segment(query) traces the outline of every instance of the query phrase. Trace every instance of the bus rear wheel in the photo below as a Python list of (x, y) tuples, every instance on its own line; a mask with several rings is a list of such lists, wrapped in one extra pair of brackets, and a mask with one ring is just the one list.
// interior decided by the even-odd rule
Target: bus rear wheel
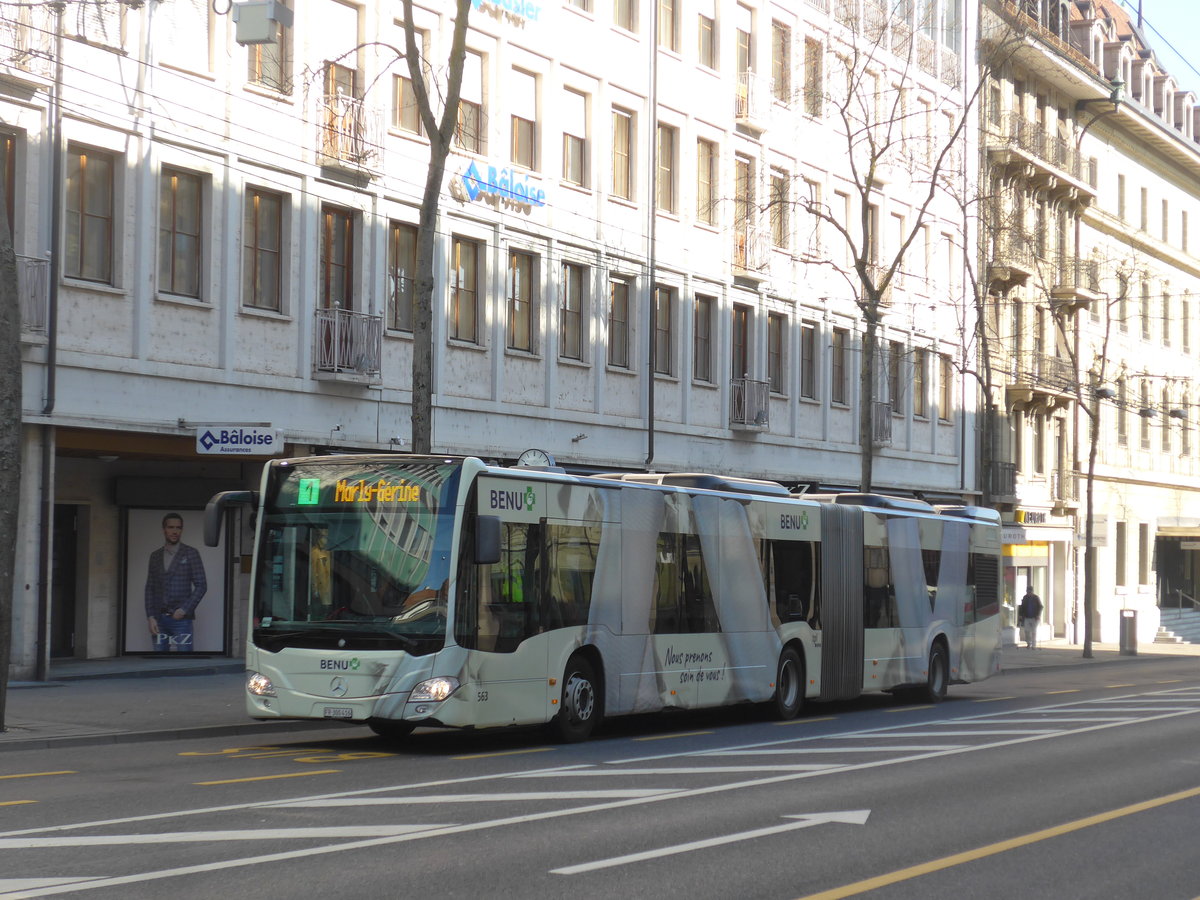
[(402, 740), (411, 734), (416, 725), (408, 722), (393, 720), (372, 718), (367, 720), (367, 726), (377, 735), (388, 740)]
[(927, 671), (927, 683), (920, 693), (925, 701), (931, 703), (940, 703), (946, 696), (948, 684), (948, 659), (945, 646), (940, 642), (933, 645), (930, 652)]
[(559, 740), (570, 743), (584, 741), (592, 734), (602, 718), (602, 700), (594, 667), (586, 657), (577, 655), (570, 659), (564, 673), (559, 712), (551, 722), (552, 732)]
[(784, 649), (779, 658), (774, 699), (775, 713), (778, 718), (786, 720), (797, 718), (802, 708), (804, 699), (804, 667), (800, 656), (793, 646)]

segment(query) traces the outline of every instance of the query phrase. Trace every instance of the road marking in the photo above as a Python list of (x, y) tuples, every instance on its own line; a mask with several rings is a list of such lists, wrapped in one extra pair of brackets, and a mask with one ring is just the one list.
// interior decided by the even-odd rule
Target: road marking
[(1080, 689), (1062, 689), (1064, 690), (1048, 691), (1045, 692), (1046, 695), (1056, 695), (1063, 694), (1078, 693)]
[(337, 798), (295, 802), (289, 801), (272, 804), (272, 808), (315, 808), (353, 806), (376, 806), (410, 804), (433, 804), (519, 801), (604, 800), (648, 797), (678, 792), (677, 788), (640, 789), (544, 792), (517, 792), (450, 794), (369, 798)]
[(715, 733), (711, 731), (695, 731), (692, 732), (656, 735), (634, 738), (633, 741), (652, 741), (696, 736), (709, 735)]
[[(897, 738), (912, 737), (916, 738), (931, 737), (991, 735), (1024, 735), (1047, 734), (1058, 732), (1062, 729), (981, 729), (957, 730), (917, 731), (900, 733), (896, 732), (876, 735), (878, 737)], [(937, 723), (925, 723), (929, 726)]]
[(198, 786), (211, 786), (280, 779), (339, 773), (340, 770), (317, 770), (270, 775), (200, 782), (194, 782)]
[(509, 751), (501, 751), (489, 753), (466, 755), (451, 757), (454, 760), (467, 760), (480, 759), (537, 753), (544, 752), (548, 752), (556, 748), (546, 747), (540, 747)]
[(778, 726), (785, 726), (830, 721), (836, 720), (837, 716), (823, 716), (825, 717), (807, 718), (799, 718), (777, 721), (773, 723)]
[(11, 893), (17, 893), (38, 888), (69, 884), (74, 885), (87, 882), (99, 876), (79, 876), (77, 877), (38, 878), (0, 878), (0, 896), (6, 896)]
[(976, 703), (981, 703), (1001, 701), (1018, 699), (1014, 696), (1008, 696), (1005, 697), (981, 698), (970, 701)]
[(799, 820), (780, 825), (728, 835), (591, 862), (550, 870), (551, 874), (572, 875), (687, 852), (748, 840), (833, 822), (864, 825), (871, 812), (867, 810), (855, 811), (790, 815), (783, 818)]
[(39, 772), (0, 775), (0, 780), (7, 779), (38, 777), (78, 774), (78, 771), (66, 770), (61, 771)]
[(16, 800), (14, 801), (4, 801), (0, 802), (0, 806), (10, 806), (32, 804), (36, 803), (39, 801), (29, 800)]
[[(179, 867), (98, 879), (63, 887), (50, 887), (27, 893), (28, 897), (42, 896), (146, 882), (229, 869), (300, 859), (352, 850), (370, 849), (414, 841), (433, 839), (552, 819), (627, 808), (671, 800), (691, 798), (797, 781), (822, 776), (826, 772), (797, 772), (704, 787), (646, 798), (630, 799), (500, 818), (383, 838), (374, 838)], [(835, 772), (862, 771), (987, 749), (991, 750), (1044, 740), (1068, 734), (1075, 736), (1122, 726), (1126, 723), (1105, 723), (1068, 732), (1057, 732), (1051, 735), (1036, 734), (982, 745), (963, 746), (952, 750), (921, 753), (910, 756), (837, 767)], [(98, 827), (239, 810), (268, 808), (273, 804), (262, 801), (148, 814), (137, 816), (43, 827), (4, 833), (1, 837)], [(360, 789), (326, 796), (348, 797), (433, 786), (495, 780), (498, 776), (489, 774), (422, 783)], [(1179, 717), (1185, 713), (1172, 712), (1143, 717), (1142, 722)], [(548, 767), (543, 773), (549, 775), (572, 767)]]
[(1105, 685), (1105, 688), (1125, 688), (1137, 686), (1133, 683), (1125, 683), (1123, 684), (1115, 684)]
[[(802, 764), (796, 765), (711, 766), (649, 768), (589, 769), (567, 771), (555, 773), (554, 777), (580, 777), (603, 776), (646, 775), (728, 774), (754, 772), (797, 772), (823, 770), (840, 767), (840, 764)], [(513, 775), (514, 778), (538, 778), (547, 777), (541, 774), (531, 775)]]
[(847, 885), (827, 891), (806, 896), (801, 900), (838, 900), (912, 879), (1060, 836), (1130, 815), (1195, 797), (1200, 795), (1200, 787), (1198, 787), (1134, 804), (978, 848)]
[(346, 826), (329, 827), (244, 829), (118, 835), (77, 835), (65, 837), (31, 837), (0, 839), (0, 849), (6, 850), (172, 843), (214, 842), (256, 840), (288, 840), (393, 837), (448, 825)]
[[(876, 752), (901, 752), (955, 749), (964, 745), (958, 744), (946, 744), (942, 745), (900, 745), (823, 747), (815, 748), (789, 748), (777, 749), (773, 748), (709, 751), (703, 751), (688, 755), (709, 757), (772, 755), (786, 755)], [(890, 734), (886, 737), (907, 737), (907, 735)]]
[(1170, 684), (1181, 683), (1183, 679), (1175, 679), (1173, 680), (1165, 680), (1154, 682), (1157, 684)]
[(923, 705), (912, 705), (896, 708), (889, 708), (882, 711), (887, 713), (896, 713), (930, 709), (935, 707), (931, 704), (927, 704)]

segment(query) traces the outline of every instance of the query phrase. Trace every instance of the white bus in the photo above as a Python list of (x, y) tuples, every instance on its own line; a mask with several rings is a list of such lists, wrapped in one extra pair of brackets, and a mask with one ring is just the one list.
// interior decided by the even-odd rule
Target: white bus
[(246, 660), (248, 713), (256, 719), (341, 719), (393, 738), (420, 726), (471, 728), (546, 723), (564, 740), (585, 740), (605, 716), (769, 702), (779, 717), (794, 718), (807, 700), (847, 699), (866, 691), (910, 690), (938, 702), (950, 683), (980, 680), (1000, 670), (999, 514), (973, 507), (936, 508), (926, 503), (867, 494), (797, 497), (775, 482), (690, 474), (577, 476), (559, 470), (497, 467), (475, 458), (363, 455), (274, 460), (265, 467), (260, 491), (224, 492), (208, 504), (205, 538), (216, 544), (226, 506), (240, 501), (258, 506)]

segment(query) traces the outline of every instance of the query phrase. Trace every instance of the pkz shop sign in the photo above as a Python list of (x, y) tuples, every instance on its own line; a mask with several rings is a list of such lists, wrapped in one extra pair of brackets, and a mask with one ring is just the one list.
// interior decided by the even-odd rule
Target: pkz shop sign
[(533, 207), (545, 207), (545, 190), (534, 181), (509, 167), (486, 166), (484, 173), (473, 160), (460, 176), (452, 178), (450, 185), (450, 194), (460, 202), (486, 202), (498, 208), (512, 209), (527, 213), (531, 212)]
[(282, 449), (279, 432), (268, 426), (211, 425), (198, 427), (196, 431), (196, 453), (206, 455), (228, 455), (253, 456), (274, 455)]

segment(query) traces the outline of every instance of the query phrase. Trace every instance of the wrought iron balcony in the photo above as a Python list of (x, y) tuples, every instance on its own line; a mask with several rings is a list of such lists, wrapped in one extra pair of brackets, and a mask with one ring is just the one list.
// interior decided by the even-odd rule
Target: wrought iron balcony
[(748, 223), (734, 225), (733, 267), (738, 275), (759, 280), (766, 280), (766, 269), (770, 253), (770, 235), (768, 231)]
[(992, 502), (1016, 502), (1017, 498), (1016, 487), (1016, 464), (1012, 462), (994, 460), (989, 463), (986, 473), (988, 480), (988, 491)]
[(1069, 136), (1060, 135), (1016, 112), (1005, 114), (998, 125), (993, 126), (987, 139), (989, 158), (994, 165), (1021, 172), (1028, 182), (1042, 188), (1053, 199), (1067, 200), (1088, 207), (1096, 198), (1097, 192), (1093, 184), (1093, 161), (1082, 156)]
[(893, 404), (889, 402), (874, 401), (872, 412), (872, 441), (874, 446), (889, 446), (892, 442), (893, 412)]
[(30, 75), (43, 80), (52, 79), (54, 70), (53, 57), (55, 27), (52, 19), (51, 4), (28, 3), (20, 5), (0, 18), (0, 71), (11, 77), (25, 80), (23, 76)]
[(760, 133), (765, 131), (767, 124), (766, 120), (772, 99), (769, 83), (751, 70), (737, 73), (735, 85), (735, 117), (738, 124)]
[(1090, 308), (1092, 304), (1104, 299), (1100, 287), (1100, 269), (1098, 260), (1071, 257), (1064, 260), (1059, 268), (1057, 280), (1050, 290), (1051, 299), (1056, 309), (1065, 312), (1071, 312)]
[(1033, 250), (1036, 245), (1033, 236), (1019, 228), (1003, 228), (995, 232), (992, 243), (992, 257), (989, 263), (989, 278), (992, 286), (1001, 291), (1025, 284), (1037, 271), (1037, 264)]
[(1013, 355), (1008, 375), (1011, 380), (1007, 390), (1009, 403), (1014, 407), (1033, 412), (1050, 413), (1057, 409), (1066, 407), (1075, 397), (1077, 375), (1069, 360), (1033, 351), (1026, 351)]
[(17, 288), (20, 302), (21, 316), (21, 329), (23, 333), (34, 335), (45, 335), (47, 327), (47, 315), (49, 300), (49, 260), (17, 255)]
[(381, 143), (381, 131), (377, 111), (367, 109), (363, 100), (339, 93), (322, 95), (318, 99), (318, 154), (320, 164), (360, 170), (370, 168), (378, 162)]
[(761, 431), (769, 429), (769, 382), (747, 378), (734, 378), (730, 384), (730, 425), (732, 429)]
[(382, 317), (336, 308), (315, 310), (314, 349), (314, 377), (319, 380), (336, 380), (370, 384), (380, 383), (383, 324)]
[(1078, 508), (1080, 495), (1079, 486), (1079, 475), (1065, 468), (1061, 468), (1051, 473), (1051, 494), (1057, 514), (1062, 515), (1064, 512)]

